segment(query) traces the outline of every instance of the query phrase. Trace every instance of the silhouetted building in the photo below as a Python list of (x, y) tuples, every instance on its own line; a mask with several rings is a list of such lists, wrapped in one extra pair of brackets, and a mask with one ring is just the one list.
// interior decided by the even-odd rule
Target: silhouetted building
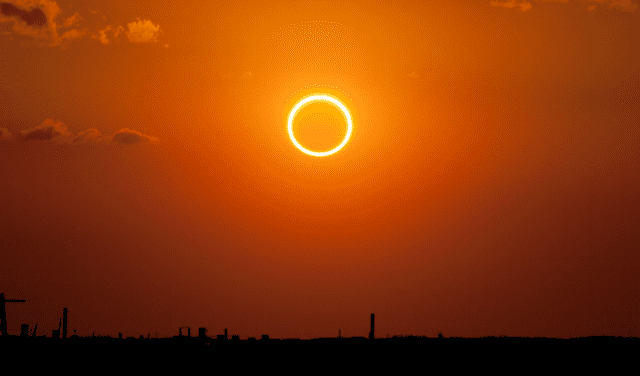
[(232, 340), (239, 340), (239, 335), (232, 335)]
[(56, 339), (60, 338), (60, 331), (58, 328), (57, 330), (53, 330), (52, 333), (52, 338), (56, 338)]
[(67, 337), (67, 333), (68, 315), (68, 310), (67, 308), (63, 308), (63, 315), (62, 334), (62, 338), (66, 339)]
[(6, 302), (26, 302), (26, 300), (10, 299), (5, 299), (5, 297), (4, 293), (0, 293), (0, 329), (1, 335), (8, 335), (7, 328), (6, 306), (5, 305)]
[(220, 334), (216, 336), (216, 339), (219, 340), (226, 340), (226, 339), (225, 335), (221, 334)]
[(28, 337), (29, 325), (27, 324), (21, 324), (21, 331), (20, 336), (25, 338)]
[(206, 337), (206, 333), (207, 329), (202, 327), (198, 329), (199, 333), (198, 331), (198, 335), (200, 338), (204, 338)]
[(269, 335), (263, 334), (261, 337), (262, 340), (269, 340)]
[(375, 339), (375, 335), (374, 331), (375, 327), (375, 317), (373, 313), (371, 315), (370, 331), (369, 335), (369, 339)]
[(228, 339), (227, 330), (225, 327), (224, 332), (224, 338), (225, 340)]
[(191, 337), (190, 328), (191, 327), (180, 327), (179, 330), (179, 336), (181, 337), (183, 336), (182, 331), (183, 328), (187, 328), (188, 330), (188, 337)]
[(123, 339), (123, 337), (122, 333), (119, 333), (119, 337), (117, 338), (122, 339)]

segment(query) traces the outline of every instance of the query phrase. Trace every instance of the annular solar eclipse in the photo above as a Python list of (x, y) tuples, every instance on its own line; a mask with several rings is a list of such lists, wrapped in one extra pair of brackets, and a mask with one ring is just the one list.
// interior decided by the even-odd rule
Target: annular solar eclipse
[[(346, 145), (350, 138), (352, 133), (353, 123), (351, 115), (347, 107), (339, 100), (331, 96), (324, 94), (316, 94), (304, 98), (295, 104), (288, 116), (288, 130), (289, 136), (292, 142), (299, 150), (308, 155), (319, 157), (324, 157), (334, 154), (340, 150)], [(339, 108), (345, 117), (347, 124), (347, 129), (345, 137), (340, 144), (331, 150), (319, 152), (320, 151), (313, 151), (306, 148), (297, 141), (293, 131), (293, 122), (298, 111), (304, 106), (313, 102), (317, 102), (319, 101), (327, 102)]]

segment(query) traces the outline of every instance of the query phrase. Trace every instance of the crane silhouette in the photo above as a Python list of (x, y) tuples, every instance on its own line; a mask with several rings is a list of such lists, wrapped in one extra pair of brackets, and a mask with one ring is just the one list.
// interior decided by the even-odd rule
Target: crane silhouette
[(7, 328), (6, 308), (5, 303), (10, 302), (26, 302), (26, 300), (12, 299), (5, 299), (5, 297), (4, 293), (0, 293), (0, 329), (1, 335), (6, 336), (8, 335)]

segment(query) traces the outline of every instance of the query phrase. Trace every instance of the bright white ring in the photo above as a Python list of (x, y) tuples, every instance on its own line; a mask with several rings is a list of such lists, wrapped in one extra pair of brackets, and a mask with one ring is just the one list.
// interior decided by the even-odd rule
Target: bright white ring
[[(288, 132), (291, 140), (297, 148), (306, 154), (318, 157), (324, 157), (335, 153), (344, 147), (349, 140), (352, 132), (352, 118), (346, 106), (336, 99), (327, 95), (313, 95), (303, 99), (294, 106), (289, 115), (288, 120)], [(331, 150), (324, 152), (317, 152), (306, 149), (297, 141), (293, 133), (293, 127), (292, 129), (293, 120), (298, 110), (304, 105), (313, 101), (327, 101), (339, 107), (347, 119), (347, 124), (348, 126), (346, 135), (341, 144)]]

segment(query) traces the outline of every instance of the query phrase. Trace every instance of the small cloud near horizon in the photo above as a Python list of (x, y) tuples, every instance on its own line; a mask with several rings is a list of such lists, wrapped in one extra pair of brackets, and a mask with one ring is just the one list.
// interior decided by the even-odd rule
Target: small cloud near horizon
[(62, 122), (51, 119), (46, 119), (43, 123), (33, 128), (21, 131), (18, 133), (14, 134), (3, 128), (0, 128), (0, 141), (27, 142), (31, 143), (44, 142), (66, 145), (95, 144), (121, 144), (125, 145), (140, 144), (156, 144), (161, 143), (159, 139), (128, 128), (122, 128), (110, 136), (104, 136), (95, 128), (90, 128), (74, 135)]
[(159, 143), (159, 139), (151, 136), (145, 135), (137, 131), (126, 128), (123, 128), (115, 133), (111, 138), (111, 142), (113, 142), (128, 145), (132, 144), (145, 143), (155, 144)]

